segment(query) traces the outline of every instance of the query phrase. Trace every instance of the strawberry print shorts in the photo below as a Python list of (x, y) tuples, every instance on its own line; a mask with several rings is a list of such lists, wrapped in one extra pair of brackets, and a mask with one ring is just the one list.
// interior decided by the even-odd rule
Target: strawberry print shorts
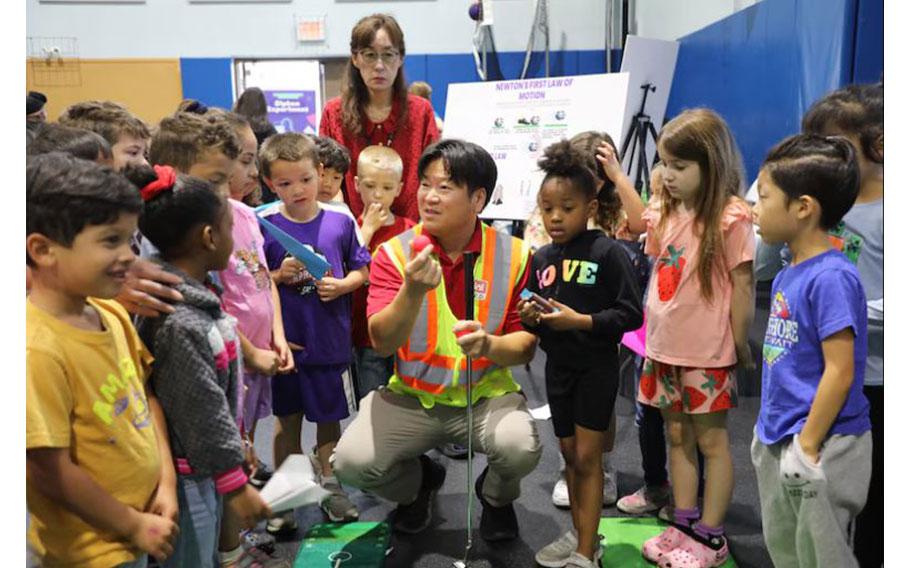
[(639, 385), (638, 401), (643, 404), (661, 409), (688, 414), (704, 414), (736, 408), (738, 399), (734, 371), (734, 367), (718, 368), (694, 368), (671, 365), (645, 358), (643, 370)]

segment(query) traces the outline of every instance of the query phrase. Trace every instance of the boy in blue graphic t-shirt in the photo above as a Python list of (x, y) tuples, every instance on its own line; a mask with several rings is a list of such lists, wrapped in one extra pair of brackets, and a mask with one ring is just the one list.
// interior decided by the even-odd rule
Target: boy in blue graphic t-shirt
[(770, 554), (776, 566), (857, 566), (847, 528), (865, 504), (871, 473), (872, 444), (869, 404), (862, 391), (867, 348), (866, 299), (858, 271), (845, 255), (833, 248), (827, 231), (836, 225), (852, 205), (857, 195), (859, 173), (854, 149), (845, 138), (798, 135), (784, 140), (771, 150), (759, 175), (759, 200), (755, 210), (760, 233), (766, 242), (786, 242), (793, 255), (791, 263), (773, 281), (771, 313), (763, 347), (762, 399), (752, 447), (752, 458), (758, 477), (764, 536)]

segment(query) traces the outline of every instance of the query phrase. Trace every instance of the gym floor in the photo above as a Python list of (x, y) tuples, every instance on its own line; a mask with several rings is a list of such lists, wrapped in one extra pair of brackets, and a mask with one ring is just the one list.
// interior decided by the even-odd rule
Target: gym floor
[[(475, 499), (474, 514), (475, 536), (470, 566), (474, 568), (524, 568), (535, 566), (534, 553), (562, 534), (571, 524), (570, 513), (552, 506), (551, 492), (559, 470), (558, 444), (549, 421), (537, 421), (544, 450), (539, 465), (522, 483), (522, 495), (515, 504), (521, 532), (516, 541), (488, 546), (476, 532), (480, 517), (480, 504)], [(772, 567), (763, 545), (756, 479), (750, 459), (749, 448), (759, 405), (756, 386), (741, 388), (742, 395), (739, 408), (730, 413), (729, 427), (736, 483), (726, 523), (732, 554), (740, 567)], [(422, 534), (415, 536), (393, 535), (391, 543), (393, 550), (386, 562), (387, 568), (451, 568), (454, 560), (462, 558), (465, 544), (466, 512), (466, 461), (450, 460), (433, 450), (430, 455), (448, 467), (447, 479), (436, 499), (433, 524)], [(623, 385), (616, 406), (618, 424), (615, 450), (612, 455), (620, 496), (633, 492), (642, 484), (641, 459), (629, 385)], [(547, 403), (543, 375), (545, 355), (539, 350), (528, 374), (521, 366), (513, 370), (528, 398), (530, 407), (535, 408)], [(393, 504), (348, 487), (352, 499), (360, 510), (362, 521), (385, 521), (394, 508)], [(295, 540), (278, 543), (281, 554), (288, 559), (295, 559), (300, 542), (310, 525), (327, 521), (316, 506), (296, 511), (299, 528)], [(274, 418), (259, 423), (256, 447), (259, 457), (271, 465), (272, 434)], [(315, 440), (315, 425), (304, 423), (304, 447), (312, 447)], [(485, 465), (485, 458), (479, 454), (475, 459), (474, 474), (478, 475)], [(603, 517), (623, 516), (615, 507), (604, 507)]]

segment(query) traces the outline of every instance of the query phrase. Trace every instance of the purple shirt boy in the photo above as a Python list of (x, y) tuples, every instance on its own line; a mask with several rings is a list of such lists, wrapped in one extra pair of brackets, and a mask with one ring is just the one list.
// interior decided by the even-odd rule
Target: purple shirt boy
[[(351, 295), (347, 294), (330, 302), (321, 301), (316, 290), (314, 278), (305, 271), (300, 281), (293, 285), (278, 285), (286, 340), (301, 345), (306, 349), (306, 365), (348, 365), (351, 360)], [(342, 214), (322, 209), (312, 221), (300, 223), (288, 219), (279, 212), (279, 202), (274, 207), (264, 209), (259, 215), (310, 247), (330, 264), (332, 277), (342, 278), (349, 272), (367, 266), (371, 259), (369, 251), (358, 243), (354, 220)], [(288, 254), (286, 250), (268, 231), (262, 228), (268, 270), (277, 270)]]

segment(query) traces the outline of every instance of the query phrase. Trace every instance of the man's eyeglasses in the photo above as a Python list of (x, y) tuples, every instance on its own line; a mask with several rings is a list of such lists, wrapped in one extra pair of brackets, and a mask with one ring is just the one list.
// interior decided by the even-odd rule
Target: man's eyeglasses
[(362, 50), (358, 52), (360, 56), (368, 65), (374, 65), (377, 61), (381, 59), (384, 65), (388, 66), (397, 62), (400, 55), (398, 51), (390, 51), (382, 52), (381, 54), (371, 50)]

